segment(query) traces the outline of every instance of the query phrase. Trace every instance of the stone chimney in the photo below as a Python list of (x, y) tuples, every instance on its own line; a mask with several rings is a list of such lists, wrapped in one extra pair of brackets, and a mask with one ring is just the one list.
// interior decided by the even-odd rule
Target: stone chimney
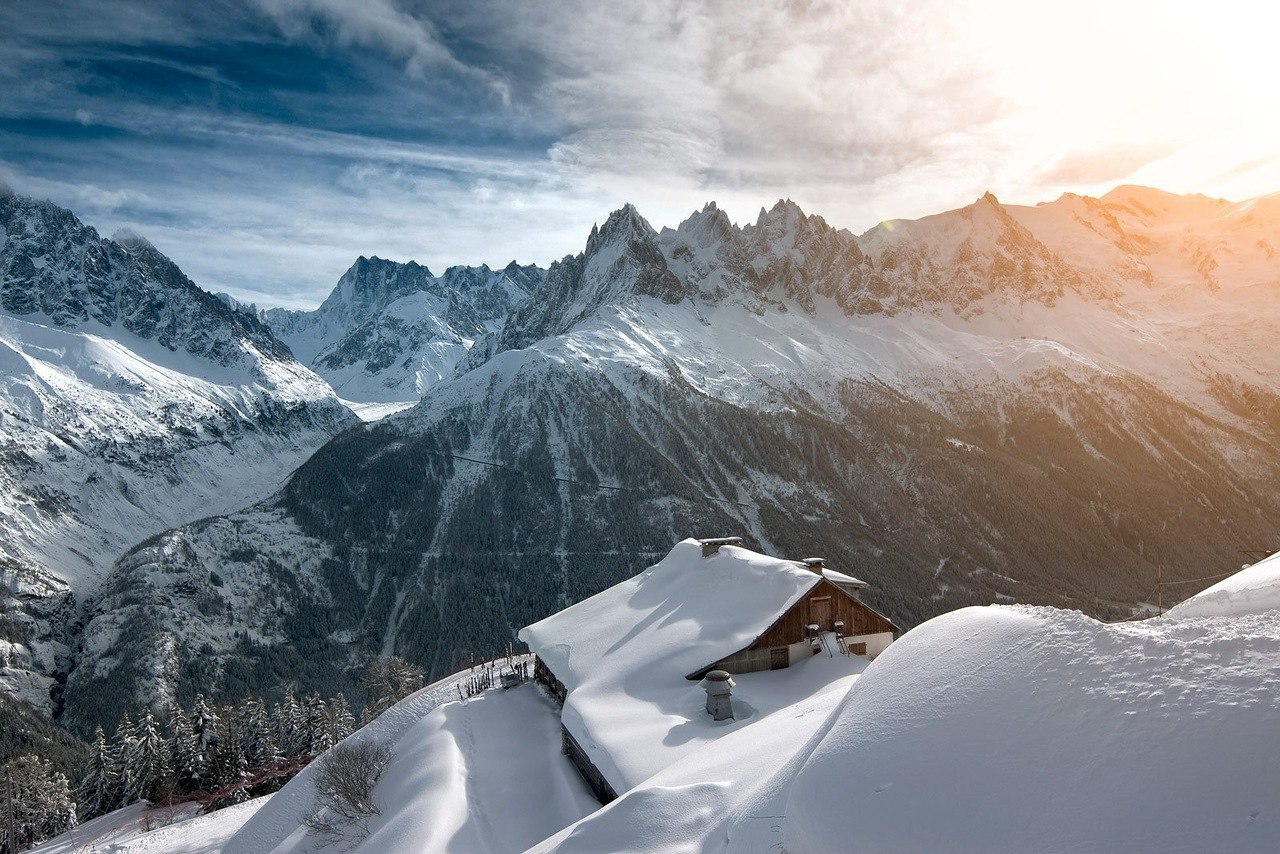
[(713, 670), (706, 674), (701, 684), (706, 692), (706, 710), (716, 722), (734, 718), (731, 699), (731, 689), (735, 684), (728, 672), (721, 670)]
[(717, 553), (720, 547), (725, 545), (740, 546), (742, 543), (742, 537), (723, 537), (717, 538), (699, 539), (702, 550), (702, 556), (705, 558)]
[(811, 557), (803, 559), (802, 563), (812, 571), (820, 575), (825, 567), (825, 559), (820, 557)]

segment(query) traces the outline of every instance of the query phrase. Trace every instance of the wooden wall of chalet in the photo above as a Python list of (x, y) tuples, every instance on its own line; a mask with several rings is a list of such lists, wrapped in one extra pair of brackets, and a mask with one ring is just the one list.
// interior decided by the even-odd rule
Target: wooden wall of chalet
[[(886, 619), (825, 579), (786, 612), (747, 649), (758, 649), (783, 646), (800, 642), (807, 637), (807, 625), (817, 621), (824, 631), (833, 631), (835, 621), (843, 621), (845, 636), (853, 636), (895, 631), (895, 627)], [(820, 600), (825, 598), (829, 604), (824, 606)]]
[(617, 799), (617, 795), (612, 787), (569, 731), (562, 725), (562, 752), (569, 758), (601, 804), (605, 805)]
[(548, 691), (562, 707), (567, 697), (567, 691), (565, 687), (540, 657), (535, 656), (535, 666), (534, 670), (535, 680), (546, 687)]

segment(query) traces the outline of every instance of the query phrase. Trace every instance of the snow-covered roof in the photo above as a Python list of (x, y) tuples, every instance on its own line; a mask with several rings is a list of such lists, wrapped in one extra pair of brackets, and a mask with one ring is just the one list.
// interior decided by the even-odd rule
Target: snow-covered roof
[(827, 568), (823, 568), (822, 573), (826, 579), (836, 584), (860, 587), (867, 587), (866, 583), (858, 579), (841, 572)]
[(621, 583), (522, 630), (518, 636), (536, 652), (570, 691), (606, 670), (633, 670), (635, 658), (662, 659), (665, 669), (683, 676), (749, 645), (820, 580), (818, 575), (793, 561), (777, 559), (735, 546), (723, 546), (714, 554), (703, 559), (699, 540), (689, 539), (677, 544), (661, 562)]
[(808, 666), (736, 677), (735, 702), (747, 712), (737, 721), (713, 723), (702, 709), (706, 694), (685, 676), (749, 645), (823, 578), (797, 562), (766, 556), (741, 547), (725, 546), (705, 559), (698, 540), (689, 539), (678, 544), (662, 561), (632, 578), (522, 630), (519, 635), (568, 689), (561, 721), (618, 793), (649, 777), (691, 749), (751, 720), (751, 713), (761, 714), (783, 707), (861, 669), (863, 660), (837, 656), (833, 667)]
[(669, 852), (779, 852), (790, 782), (807, 755), (808, 747), (847, 694), (848, 683), (840, 682), (773, 713), (752, 727), (731, 733), (713, 744), (691, 752), (608, 805), (529, 849), (528, 854), (595, 854), (602, 851), (639, 850)]

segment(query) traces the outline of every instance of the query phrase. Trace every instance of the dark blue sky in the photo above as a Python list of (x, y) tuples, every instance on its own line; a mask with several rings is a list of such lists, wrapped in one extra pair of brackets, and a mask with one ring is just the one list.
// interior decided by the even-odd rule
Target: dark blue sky
[[(733, 3), (660, 0), (642, 4), (486, 0), (451, 2), (309, 0), (50, 2), (0, 2), (0, 178), (18, 190), (62, 203), (107, 234), (125, 225), (150, 238), (204, 286), (265, 304), (315, 305), (358, 254), (420, 260), (436, 270), (453, 263), (546, 262), (580, 249), (592, 224), (629, 199), (658, 226), (671, 225), (712, 197), (741, 220), (782, 195), (857, 231), (889, 216), (915, 216), (966, 203), (988, 188), (1029, 201), (1127, 179), (1197, 142), (1171, 134), (1116, 133), (1117, 122), (1073, 136), (1039, 116), (1020, 71), (997, 62), (984, 17), (1050, 40), (1063, 21), (1016, 17), (1023, 4), (979, 0), (965, 17), (940, 0)], [(1086, 96), (1115, 86), (1084, 81)], [(1052, 39), (1032, 54), (1053, 59)], [(1075, 107), (1077, 122), (1094, 107)]]

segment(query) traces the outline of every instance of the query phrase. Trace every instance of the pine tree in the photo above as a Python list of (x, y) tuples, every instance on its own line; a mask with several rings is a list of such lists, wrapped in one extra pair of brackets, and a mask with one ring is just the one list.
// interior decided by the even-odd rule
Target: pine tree
[(4, 820), (0, 822), (0, 849), (7, 851), (21, 851), (42, 841), (70, 830), (77, 825), (76, 806), (71, 797), (69, 782), (48, 760), (31, 754), (13, 759), (0, 768), (0, 796), (4, 803)]
[(246, 760), (251, 771), (259, 771), (269, 766), (280, 758), (273, 730), (273, 723), (263, 702), (254, 698), (249, 698), (244, 704), (244, 751)]
[(282, 755), (289, 758), (298, 757), (306, 753), (308, 747), (305, 730), (303, 712), (291, 690), (286, 692), (284, 701), (277, 706), (276, 721), (276, 740)]
[(212, 704), (202, 694), (197, 696), (190, 718), (196, 753), (194, 765), (194, 775), (198, 781), (195, 788), (211, 790), (215, 787), (211, 779), (211, 772), (220, 737), (220, 720)]
[(76, 794), (80, 817), (87, 820), (111, 811), (119, 802), (122, 795), (119, 784), (118, 758), (107, 742), (101, 726), (95, 728), (93, 741), (83, 774), (83, 780)]
[(193, 792), (200, 789), (204, 766), (199, 748), (199, 742), (190, 717), (182, 707), (175, 707), (170, 723), (170, 748), (173, 759), (174, 783), (175, 791), (182, 794)]
[[(211, 789), (218, 790), (241, 783), (250, 778), (244, 747), (244, 725), (238, 710), (234, 707), (223, 707), (222, 712), (222, 730), (215, 750), (212, 756), (211, 777)], [(248, 796), (241, 790), (237, 790), (232, 797), (221, 802), (224, 806), (244, 800)]]
[(331, 738), (332, 743), (338, 743), (353, 733), (355, 728), (355, 718), (351, 711), (344, 694), (340, 692), (333, 699), (330, 704)]
[(130, 769), (130, 787), (125, 796), (130, 803), (144, 799), (154, 803), (162, 799), (168, 792), (172, 766), (169, 743), (161, 732), (159, 724), (150, 710), (146, 710), (136, 727), (131, 749), (125, 756), (125, 763)]
[(313, 694), (305, 701), (304, 722), (306, 745), (306, 752), (313, 757), (319, 755), (333, 745), (330, 716), (327, 705), (317, 694)]
[(117, 782), (114, 794), (118, 795), (117, 807), (126, 806), (133, 802), (131, 798), (135, 789), (135, 770), (130, 759), (136, 739), (134, 727), (127, 711), (117, 727), (113, 742), (117, 771)]

